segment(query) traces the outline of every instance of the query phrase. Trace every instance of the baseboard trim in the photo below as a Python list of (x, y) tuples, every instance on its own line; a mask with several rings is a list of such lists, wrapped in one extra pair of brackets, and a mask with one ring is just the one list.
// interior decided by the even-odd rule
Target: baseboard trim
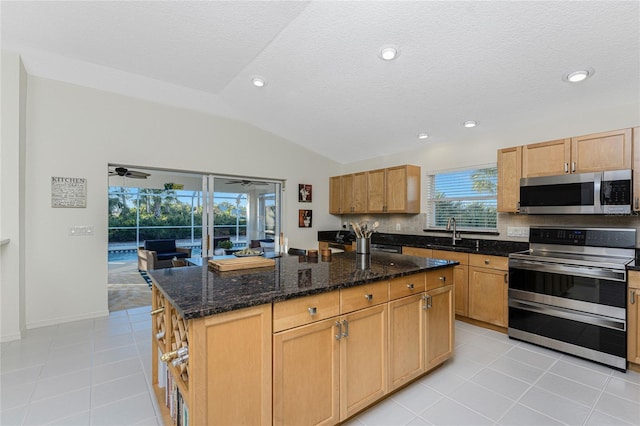
[(72, 316), (34, 322), (27, 323), (26, 329), (34, 329), (49, 326), (63, 324), (65, 323), (83, 320), (92, 319), (108, 316), (110, 311), (106, 310), (93, 312)]

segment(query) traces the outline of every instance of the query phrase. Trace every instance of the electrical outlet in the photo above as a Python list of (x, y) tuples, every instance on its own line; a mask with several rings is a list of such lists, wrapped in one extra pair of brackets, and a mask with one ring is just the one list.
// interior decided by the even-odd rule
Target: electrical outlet
[(84, 225), (86, 226), (73, 226), (69, 228), (69, 236), (93, 236), (94, 234), (94, 227), (89, 225)]
[(528, 237), (529, 232), (529, 228), (527, 227), (508, 227), (507, 230), (507, 236), (516, 237)]
[(395, 229), (397, 230), (395, 231), (401, 231), (401, 225), (400, 223), (396, 223)]

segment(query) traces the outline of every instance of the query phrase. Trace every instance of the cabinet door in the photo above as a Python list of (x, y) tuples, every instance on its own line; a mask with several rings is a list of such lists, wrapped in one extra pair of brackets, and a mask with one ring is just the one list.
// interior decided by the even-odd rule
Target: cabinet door
[(342, 316), (343, 322), (343, 337), (340, 344), (340, 418), (343, 420), (361, 410), (386, 394), (387, 390), (387, 364), (388, 360), (387, 335), (387, 303), (358, 311)]
[(194, 401), (190, 411), (191, 424), (211, 425), (215, 424), (236, 425), (272, 425), (272, 306), (269, 304), (211, 316), (191, 321), (189, 362), (191, 371), (196, 373), (190, 377), (190, 392)]
[(367, 174), (364, 172), (353, 174), (352, 199), (352, 213), (365, 213), (367, 210)]
[(381, 213), (385, 211), (385, 186), (386, 174), (385, 169), (367, 171), (367, 209), (369, 213)]
[(454, 267), (455, 309), (455, 314), (466, 317), (469, 315), (468, 310), (468, 296), (469, 292), (468, 271), (468, 265), (457, 265)]
[(454, 345), (454, 286), (450, 285), (429, 291), (425, 294), (426, 324), (426, 371), (442, 363), (453, 355)]
[(342, 189), (341, 208), (343, 213), (353, 213), (353, 196), (354, 174), (342, 176)]
[(390, 390), (394, 390), (425, 372), (425, 314), (423, 308), (423, 298), (424, 292), (393, 301), (389, 303), (389, 382)]
[(507, 306), (508, 302), (507, 298), (508, 288), (507, 278), (508, 274), (506, 270), (489, 269), (473, 267), (470, 267), (469, 276), (469, 317), (474, 319), (503, 327), (507, 327), (508, 317)]
[(522, 147), (515, 147), (498, 150), (497, 167), (498, 171), (497, 192), (497, 208), (498, 212), (517, 212), (519, 208), (520, 182), (522, 175)]
[(633, 165), (633, 211), (640, 211), (640, 127), (633, 128), (633, 158), (634, 156)]
[(274, 425), (333, 425), (339, 423), (339, 368), (340, 354), (339, 341), (336, 337), (340, 330), (336, 325), (337, 317), (279, 333), (274, 334), (274, 384), (273, 396), (274, 406)]
[(553, 141), (531, 144), (523, 146), (522, 151), (522, 176), (526, 178), (539, 176), (558, 175), (570, 172), (569, 170), (571, 139), (567, 138)]
[(632, 140), (631, 129), (620, 130), (576, 137), (571, 139), (571, 172), (576, 173), (591, 172), (611, 170), (630, 169), (632, 161)]
[(385, 211), (389, 213), (420, 213), (420, 168), (416, 166), (399, 166), (386, 169), (386, 207)]
[(636, 271), (629, 271), (628, 279), (629, 285), (628, 289), (629, 293), (628, 297), (627, 316), (628, 337), (627, 356), (628, 361), (640, 365), (640, 272)]
[(329, 214), (342, 214), (342, 176), (335, 176), (330, 178), (330, 185), (329, 192), (330, 190), (329, 201)]

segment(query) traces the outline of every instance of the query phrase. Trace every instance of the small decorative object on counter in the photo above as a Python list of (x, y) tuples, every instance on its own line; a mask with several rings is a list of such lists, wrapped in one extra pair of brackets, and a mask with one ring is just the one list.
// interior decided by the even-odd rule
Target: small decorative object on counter
[(367, 254), (367, 256), (370, 252), (371, 238), (369, 237), (365, 237), (363, 238), (356, 238), (356, 253), (359, 254)]

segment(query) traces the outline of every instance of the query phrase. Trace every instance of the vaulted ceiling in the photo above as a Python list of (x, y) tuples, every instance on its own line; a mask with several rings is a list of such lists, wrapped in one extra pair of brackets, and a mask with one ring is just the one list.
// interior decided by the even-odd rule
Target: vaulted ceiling
[[(540, 116), (548, 117), (637, 104), (640, 93), (640, 3), (636, 1), (212, 1), (175, 2), (99, 1), (1, 2), (2, 48), (21, 53), (28, 73), (242, 120), (274, 133), (342, 163), (416, 149), (431, 142), (473, 142), (497, 131), (507, 123), (512, 127)], [(590, 69), (594, 75), (579, 84), (570, 84), (562, 79), (567, 73), (580, 69)], [(392, 45), (400, 51), (396, 59), (387, 62), (380, 57), (381, 47)], [(267, 84), (260, 89), (250, 83), (254, 76), (262, 76)], [(471, 131), (461, 126), (466, 120), (477, 120), (480, 125)], [(425, 141), (416, 137), (421, 131), (430, 135)]]

